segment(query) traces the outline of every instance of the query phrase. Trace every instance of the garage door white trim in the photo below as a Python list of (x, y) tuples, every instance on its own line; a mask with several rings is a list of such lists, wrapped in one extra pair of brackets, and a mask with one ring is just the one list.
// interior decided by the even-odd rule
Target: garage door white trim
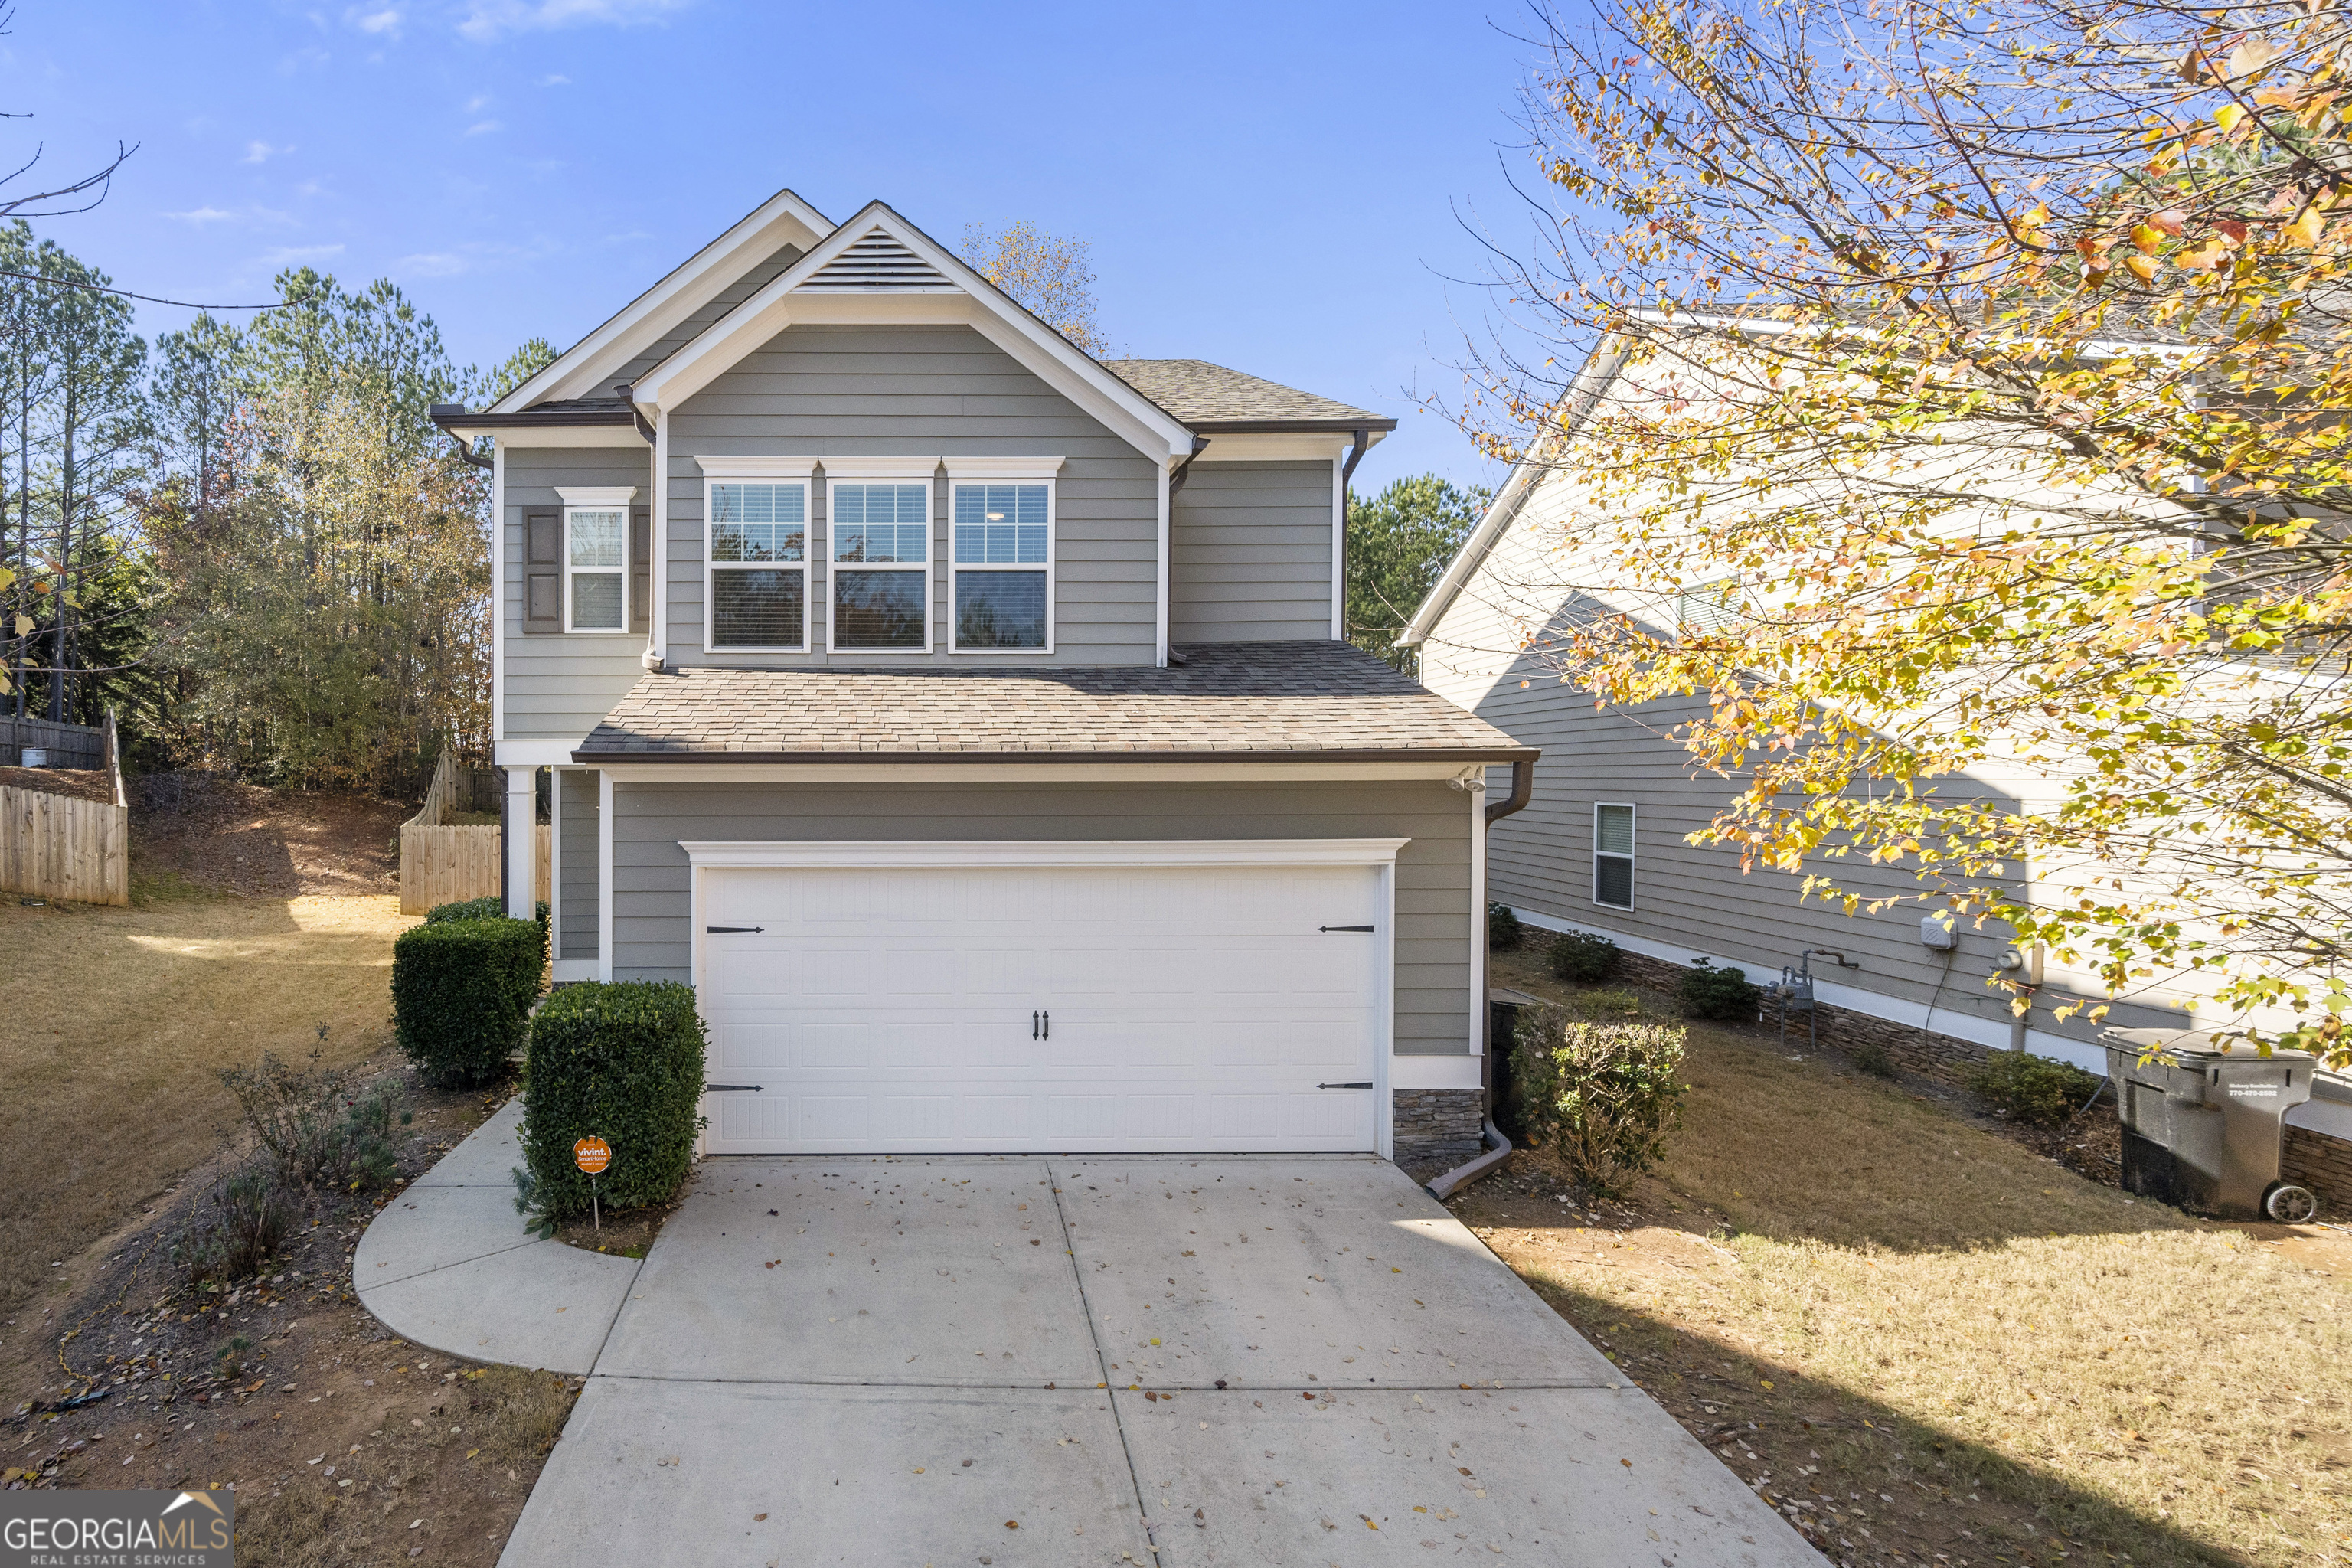
[(1410, 839), (1381, 839), (775, 841), (679, 841), (691, 864), (690, 939), (692, 973), (698, 994), (706, 983), (705, 873), (743, 868), (1112, 867), (1363, 867), (1375, 871), (1376, 942), (1371, 1013), (1375, 1151), (1382, 1157), (1392, 1157), (1393, 1110), (1390, 1068), (1394, 1048), (1396, 856)]

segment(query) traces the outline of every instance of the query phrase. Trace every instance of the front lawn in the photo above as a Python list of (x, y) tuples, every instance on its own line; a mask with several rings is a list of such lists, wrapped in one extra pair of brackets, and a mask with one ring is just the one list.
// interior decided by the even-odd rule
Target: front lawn
[[(1514, 1268), (1841, 1563), (1975, 1564), (2079, 1561), (2290, 1565), (2349, 1561), (2344, 1480), (2352, 1458), (2352, 1344), (2344, 1285), (2352, 1252), (2340, 1233), (2203, 1223), (2074, 1174), (1956, 1105), (1853, 1073), (1834, 1051), (1780, 1050), (1767, 1032), (1692, 1026), (1689, 1114), (1663, 1169), (1625, 1207), (1570, 1208), (1558, 1167), (1516, 1154), (1505, 1177), (1473, 1185), (1453, 1205)], [(1564, 992), (1525, 960), (1497, 958), (1496, 982), (1551, 996)]]

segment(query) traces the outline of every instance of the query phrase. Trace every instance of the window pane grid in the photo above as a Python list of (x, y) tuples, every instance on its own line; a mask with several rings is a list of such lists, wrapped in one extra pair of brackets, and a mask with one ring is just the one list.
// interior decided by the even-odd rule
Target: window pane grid
[(926, 482), (910, 484), (836, 484), (830, 486), (832, 557), (835, 561), (876, 564), (927, 565), (929, 555), (930, 484)]
[(958, 485), (955, 493), (954, 540), (956, 563), (967, 565), (1044, 564), (1050, 558), (1047, 489), (1045, 485)]
[(713, 562), (799, 562), (805, 558), (807, 490), (800, 484), (719, 484), (711, 486), (711, 549)]

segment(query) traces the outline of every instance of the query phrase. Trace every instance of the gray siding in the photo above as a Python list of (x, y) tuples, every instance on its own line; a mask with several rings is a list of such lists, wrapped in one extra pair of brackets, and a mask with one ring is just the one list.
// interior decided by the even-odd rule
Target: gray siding
[[(793, 326), (688, 400), (669, 421), (667, 655), (674, 663), (793, 666), (827, 663), (824, 485), (814, 486), (809, 592), (811, 654), (799, 656), (706, 654), (703, 597), (704, 480), (696, 455), (1064, 456), (1056, 490), (1055, 654), (949, 655), (950, 588), (944, 480), (933, 486), (933, 662), (969, 665), (1049, 662), (1068, 665), (1152, 663), (1157, 656), (1158, 485), (1152, 462), (968, 326)], [(919, 655), (838, 655), (842, 663), (905, 665)]]
[(1395, 1047), (1401, 1055), (1463, 1054), (1467, 1050), (1470, 918), (1468, 800), (1444, 782), (1334, 784), (1178, 784), (780, 785), (616, 782), (614, 826), (614, 978), (690, 981), (689, 867), (679, 840), (1065, 840), (1408, 837), (1398, 859)]
[(592, 960), (599, 956), (600, 773), (592, 770), (562, 769), (555, 773), (560, 799), (561, 840), (556, 853), (558, 885), (555, 890), (561, 941), (555, 958)]
[(500, 613), (503, 622), (504, 668), (499, 673), (504, 705), (503, 739), (583, 739), (643, 673), (640, 658), (646, 639), (639, 634), (524, 636), (521, 622), (522, 521), (525, 510), (562, 507), (555, 486), (635, 486), (641, 504), (650, 503), (651, 448), (635, 438), (609, 448), (515, 447), (505, 453), (501, 554)]
[(1176, 643), (1331, 638), (1333, 465), (1318, 460), (1195, 463), (1171, 507), (1171, 639)]
[(804, 253), (798, 247), (788, 244), (751, 269), (593, 391), (592, 395), (611, 396), (616, 384), (632, 384), (644, 374), (671, 355), (788, 268)]

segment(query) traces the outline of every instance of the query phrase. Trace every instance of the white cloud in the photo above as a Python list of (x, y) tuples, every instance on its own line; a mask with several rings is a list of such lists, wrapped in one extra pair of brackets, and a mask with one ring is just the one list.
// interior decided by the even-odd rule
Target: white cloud
[(572, 79), (562, 74), (552, 74), (541, 79), (539, 85), (548, 87), (569, 85)]
[(294, 145), (274, 146), (267, 142), (256, 140), (248, 142), (243, 162), (257, 164), (265, 163), (274, 156), (282, 156), (295, 151)]
[(403, 16), (397, 9), (388, 6), (371, 13), (347, 12), (351, 24), (364, 33), (397, 37)]
[(233, 216), (228, 212), (207, 205), (184, 212), (167, 213), (163, 215), (170, 218), (199, 226), (210, 223), (226, 221)]
[(492, 100), (489, 94), (478, 94), (467, 101), (464, 110), (468, 113), (478, 112), (489, 105)]
[(331, 258), (345, 250), (344, 245), (338, 243), (329, 245), (278, 247), (264, 252), (258, 259), (258, 265), (274, 269)]
[(394, 263), (394, 271), (404, 275), (417, 277), (443, 277), (455, 275), (467, 269), (469, 263), (466, 258), (451, 252), (418, 254), (402, 258)]
[(489, 120), (478, 122), (467, 127), (464, 133), (467, 137), (496, 132), (503, 129), (502, 122), (493, 120)]
[(655, 21), (690, 4), (690, 0), (468, 0), (467, 14), (457, 28), (463, 36), (478, 42), (487, 42), (507, 34), (593, 25), (629, 26)]

